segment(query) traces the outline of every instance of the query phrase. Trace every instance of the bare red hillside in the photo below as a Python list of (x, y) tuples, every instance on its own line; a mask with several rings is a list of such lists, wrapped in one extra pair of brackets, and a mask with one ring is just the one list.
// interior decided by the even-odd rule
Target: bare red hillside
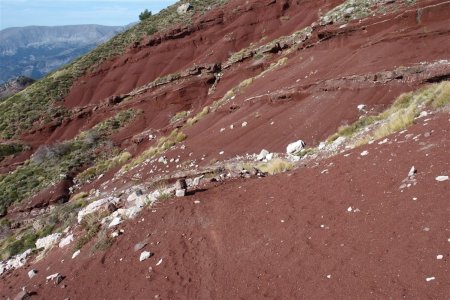
[[(147, 37), (128, 48), (125, 53), (100, 64), (91, 72), (76, 80), (61, 105), (70, 111), (61, 123), (54, 121), (25, 133), (20, 139), (33, 149), (0, 162), (0, 171), (6, 174), (25, 161), (40, 146), (70, 140), (120, 112), (133, 109), (137, 114), (110, 135), (105, 143), (128, 155), (127, 159), (102, 170), (87, 181), (78, 180), (79, 172), (106, 162), (100, 158), (87, 162), (42, 191), (8, 208), (7, 216), (13, 226), (35, 226), (35, 218), (77, 204), (76, 213), (97, 201), (114, 198), (118, 203), (104, 205), (109, 216), (131, 207), (133, 190), (147, 195), (169, 189), (136, 216), (109, 228), (110, 219), (97, 220), (98, 230), (80, 246), (80, 255), (72, 259), (76, 243), (90, 234), (81, 221), (71, 224), (63, 235), (75, 234), (71, 246), (32, 254), (24, 267), (5, 271), (0, 280), (0, 299), (14, 298), (24, 285), (33, 299), (308, 299), (447, 299), (450, 293), (449, 250), (449, 207), (450, 141), (449, 87), (433, 83), (446, 83), (450, 78), (450, 1), (438, 0), (397, 1), (277, 0), (230, 0), (225, 5), (194, 16), (191, 25), (174, 27)], [(398, 98), (402, 93), (415, 91), (419, 99), (443, 94), (440, 105), (416, 103), (411, 115), (390, 112), (397, 117), (381, 141), (373, 138), (322, 153), (319, 145), (344, 126), (359, 120), (371, 120), (357, 129), (368, 132), (386, 120), (376, 116), (395, 104), (399, 110), (417, 99), (411, 94)], [(293, 170), (273, 176), (264, 173), (256, 156), (263, 148), (289, 163)], [(186, 197), (176, 199), (170, 189), (179, 178), (201, 182), (194, 188), (189, 187)], [(314, 155), (303, 158), (286, 155), (286, 146), (301, 139)], [(104, 248), (94, 250), (98, 232), (110, 243)], [(330, 15), (337, 6), (342, 22), (332, 21)], [(57, 283), (45, 277), (56, 273), (63, 275)], [(145, 250), (153, 254), (141, 262), (139, 256)], [(31, 268), (39, 272), (32, 278), (27, 277)], [(432, 91), (424, 89), (431, 85), (440, 87)], [(57, 206), (69, 198), (68, 206)], [(334, 145), (331, 138), (324, 146)]]

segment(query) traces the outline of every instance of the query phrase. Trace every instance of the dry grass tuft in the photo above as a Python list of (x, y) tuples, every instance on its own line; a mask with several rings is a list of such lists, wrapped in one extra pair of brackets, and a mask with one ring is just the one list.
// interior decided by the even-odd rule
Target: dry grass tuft
[(293, 164), (287, 161), (280, 158), (277, 158), (270, 161), (271, 162), (264, 163), (258, 166), (258, 170), (259, 169), (263, 172), (268, 173), (272, 175), (284, 172), (291, 170), (294, 166)]

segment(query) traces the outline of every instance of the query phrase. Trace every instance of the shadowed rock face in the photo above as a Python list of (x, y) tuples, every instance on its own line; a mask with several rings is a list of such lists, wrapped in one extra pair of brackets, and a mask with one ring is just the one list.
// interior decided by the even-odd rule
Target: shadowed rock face
[(120, 31), (122, 27), (116, 26), (84, 25), (75, 25), (73, 26), (57, 26), (53, 27), (37, 26), (32, 26), (20, 28), (8, 28), (0, 31), (0, 83), (6, 81), (12, 77), (22, 75), (38, 79), (55, 69), (86, 53), (98, 45), (106, 41)]

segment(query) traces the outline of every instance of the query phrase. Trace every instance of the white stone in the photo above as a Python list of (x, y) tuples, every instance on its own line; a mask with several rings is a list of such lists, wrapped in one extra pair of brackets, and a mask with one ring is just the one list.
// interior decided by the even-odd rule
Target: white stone
[(111, 203), (117, 204), (120, 200), (120, 199), (113, 197), (109, 197), (107, 198), (101, 199), (93, 202), (86, 206), (86, 207), (79, 211), (78, 216), (78, 223), (82, 223), (81, 222), (86, 215), (90, 214)]
[(36, 276), (37, 275), (37, 271), (33, 269), (34, 270), (30, 270), (28, 273), (28, 276), (30, 279)]
[(326, 276), (329, 280), (331, 277), (331, 275), (330, 274)]
[(145, 251), (141, 253), (140, 256), (139, 260), (142, 262), (143, 261), (149, 258), (151, 258), (149, 257), (153, 254), (151, 252)]
[(318, 147), (319, 150), (323, 150), (326, 146), (326, 143), (325, 142), (321, 142)]
[(360, 112), (364, 112), (367, 106), (365, 104), (361, 104), (357, 106), (357, 108)]
[(115, 217), (110, 223), (108, 226), (110, 228), (114, 227), (120, 224), (122, 221), (121, 217)]
[(417, 118), (420, 118), (428, 116), (428, 112), (426, 111), (422, 111)]
[(353, 212), (351, 211), (353, 210), (351, 206), (349, 207), (348, 207), (347, 211), (349, 212)]
[(61, 240), (59, 244), (59, 247), (62, 248), (70, 244), (74, 239), (74, 238), (73, 234), (71, 234), (62, 239)]
[(128, 202), (131, 202), (135, 200), (139, 197), (142, 196), (142, 191), (140, 190), (136, 190), (138, 191), (135, 191), (128, 196), (127, 199)]
[(436, 258), (438, 260), (442, 260), (443, 259), (443, 255), (437, 255)]
[(449, 180), (449, 176), (438, 176), (434, 179), (436, 179), (436, 181), (440, 182), (444, 181)]
[(266, 159), (267, 161), (271, 161), (273, 159), (274, 155), (274, 153), (270, 153), (266, 155)]
[(220, 151), (219, 154), (219, 155), (223, 155), (224, 153), (224, 151)]
[(387, 143), (389, 140), (390, 139), (386, 138), (385, 139), (377, 143), (380, 145)]
[(35, 244), (36, 244), (36, 248), (39, 249), (44, 248), (42, 249), (46, 250), (50, 248), (58, 242), (61, 237), (61, 233), (55, 233), (42, 238), (38, 239)]
[(55, 273), (46, 277), (46, 280), (49, 281), (56, 279), (60, 274), (59, 273)]
[(241, 127), (246, 127), (248, 124), (248, 122), (244, 121), (241, 125)]
[(161, 258), (156, 264), (156, 266), (158, 266), (162, 263), (163, 259)]
[(434, 278), (436, 277), (427, 277), (426, 280), (428, 282), (436, 279)]
[(365, 156), (369, 154), (370, 153), (366, 150), (365, 150), (359, 154), (362, 156)]
[(79, 250), (75, 251), (72, 255), (72, 259), (76, 258), (80, 253), (82, 251)]
[(305, 146), (305, 145), (304, 141), (300, 140), (297, 141), (288, 145), (286, 149), (286, 153), (289, 154), (293, 154), (302, 150)]
[(416, 172), (416, 170), (414, 166), (412, 166), (408, 174), (409, 177), (414, 176)]
[(257, 157), (257, 160), (260, 161), (265, 160), (267, 156), (269, 153), (269, 151), (265, 149), (262, 149), (260, 153)]
[(188, 10), (192, 8), (191, 4), (190, 3), (187, 3), (183, 4), (177, 7), (177, 13), (180, 15), (186, 14)]
[(184, 197), (186, 193), (186, 190), (184, 189), (179, 189), (175, 191), (175, 193), (176, 197)]

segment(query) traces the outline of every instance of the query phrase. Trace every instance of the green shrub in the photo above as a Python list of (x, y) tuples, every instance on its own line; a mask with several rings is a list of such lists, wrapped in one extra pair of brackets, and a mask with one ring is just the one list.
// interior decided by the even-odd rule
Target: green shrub
[(147, 9), (144, 10), (144, 11), (139, 14), (139, 20), (142, 21), (146, 20), (147, 19), (152, 16), (152, 12)]

